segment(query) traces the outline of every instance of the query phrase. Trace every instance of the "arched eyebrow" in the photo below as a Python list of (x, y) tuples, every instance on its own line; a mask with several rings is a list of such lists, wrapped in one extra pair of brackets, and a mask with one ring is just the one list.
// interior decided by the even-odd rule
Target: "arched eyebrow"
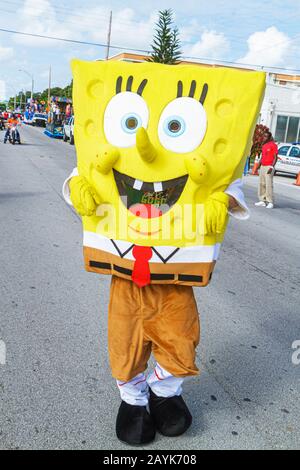
[[(116, 94), (121, 93), (122, 89), (123, 78), (124, 77), (120, 76), (117, 78), (116, 85)], [(138, 88), (136, 93), (140, 95), (141, 96), (143, 92), (148, 81), (147, 79), (143, 79)], [(129, 92), (133, 92), (132, 88), (133, 82), (133, 76), (129, 76), (126, 83), (126, 91)]]

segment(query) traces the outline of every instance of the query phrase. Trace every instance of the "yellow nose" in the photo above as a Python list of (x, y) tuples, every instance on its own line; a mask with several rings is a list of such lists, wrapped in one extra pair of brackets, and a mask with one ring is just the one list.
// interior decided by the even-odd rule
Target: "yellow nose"
[(145, 128), (141, 127), (137, 130), (136, 137), (136, 145), (138, 152), (140, 156), (144, 161), (149, 163), (153, 162), (157, 155), (157, 153), (153, 145), (150, 140), (147, 132)]

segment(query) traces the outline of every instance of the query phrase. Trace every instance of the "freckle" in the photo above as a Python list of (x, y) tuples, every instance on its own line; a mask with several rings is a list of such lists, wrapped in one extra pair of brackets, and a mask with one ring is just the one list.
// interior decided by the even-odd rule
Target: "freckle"
[(207, 165), (205, 164), (207, 163), (203, 163), (203, 166)]
[(203, 176), (203, 174), (201, 173), (198, 175)]

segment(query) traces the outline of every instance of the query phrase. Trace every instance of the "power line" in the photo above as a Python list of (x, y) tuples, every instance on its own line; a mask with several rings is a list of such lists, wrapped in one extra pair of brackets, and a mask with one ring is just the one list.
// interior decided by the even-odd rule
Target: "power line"
[[(282, 70), (290, 72), (300, 72), (300, 69), (293, 69), (281, 67), (252, 64), (223, 60), (219, 59), (198, 57), (190, 56), (182, 56), (183, 59), (188, 59), (190, 60), (212, 62), (215, 63), (233, 65), (231, 66), (251, 67), (263, 69)], [(0, 28), (0, 31), (12, 34), (22, 35), (27, 36), (59, 41), (69, 43), (73, 43), (83, 45), (89, 45), (106, 48), (108, 44), (101, 43), (97, 43), (57, 37), (31, 33), (23, 32), (19, 31)], [(110, 49), (120, 50), (124, 52), (139, 52), (144, 54), (148, 54), (151, 52), (148, 50), (134, 48), (110, 45)]]
[(286, 40), (281, 41), (270, 46), (265, 47), (256, 51), (259, 53), (265, 51), (286, 43), (295, 41), (297, 39), (300, 37), (300, 33), (299, 33), (294, 36), (295, 37), (289, 38), (284, 39)]
[[(78, 21), (74, 21), (70, 19), (76, 16), (73, 12), (71, 18), (68, 14), (64, 13), (63, 16), (63, 22), (73, 24), (79, 26), (86, 25), (86, 27), (90, 27), (93, 21), (96, 23), (100, 22), (106, 25), (109, 18), (109, 16), (97, 16), (86, 18), (86, 16), (76, 15), (78, 18)], [(128, 26), (134, 27), (135, 24), (142, 28), (146, 23), (142, 21), (138, 22), (133, 20), (130, 22), (121, 21), (114, 19), (114, 29), (120, 31), (128, 32)], [(236, 36), (228, 35), (224, 33), (217, 33), (223, 35), (227, 39), (236, 41), (241, 40), (245, 40), (245, 36)], [(191, 36), (202, 35), (207, 31), (202, 31), (192, 30)], [(0, 7), (0, 11), (14, 15), (17, 13), (13, 10), (8, 10)], [(30, 13), (30, 17), (35, 18), (39, 18), (42, 16), (39, 14)], [(183, 40), (182, 42), (185, 44), (195, 44), (195, 41), (187, 41)], [(58, 21), (57, 17), (54, 21)]]
[[(53, 12), (65, 17), (70, 17), (76, 19), (76, 16), (80, 20), (81, 25), (83, 19), (87, 20), (86, 23), (88, 24), (92, 21), (97, 21), (99, 20), (106, 23), (109, 18), (109, 12), (105, 15), (100, 15), (99, 13), (94, 15), (84, 11), (84, 15), (74, 12), (70, 13), (70, 9), (60, 9), (62, 8), (50, 5), (52, 6), (46, 8), (46, 13), (51, 13)], [(132, 23), (138, 24), (142, 26), (144, 22), (143, 21), (129, 20), (131, 21), (119, 20), (117, 22), (118, 25), (124, 25), (126, 26), (134, 24)], [(20, 7), (24, 5), (19, 3), (13, 2), (0, 2), (10, 6), (15, 5)], [(7, 13), (11, 13), (16, 14), (16, 12), (12, 10), (6, 10), (2, 8), (1, 10)], [(36, 12), (36, 9), (32, 8), (26, 8), (26, 10), (31, 12)], [(37, 17), (41, 17), (41, 15), (39, 14), (30, 13), (30, 16)], [(71, 20), (71, 19), (67, 20), (63, 20), (71, 23), (78, 24), (77, 22)]]
[(287, 72), (300, 72), (300, 69), (294, 69), (281, 67), (252, 64), (239, 62), (230, 61), (219, 59), (204, 58), (189, 56), (182, 56), (183, 59), (195, 60), (196, 61), (201, 60), (203, 61), (216, 63), (229, 65), (236, 66), (245, 67), (243, 68), (249, 67), (257, 69), (267, 70), (271, 69), (272, 70), (283, 70)]
[[(89, 45), (101, 47), (107, 47), (107, 44), (90, 42), (88, 41), (83, 41), (71, 39), (57, 37), (38, 34), (32, 33), (22, 32), (14, 30), (10, 30), (2, 28), (0, 28), (0, 31), (8, 33), (27, 36), (47, 39), (51, 40), (55, 40), (70, 43), (74, 43), (84, 45)], [(149, 53), (149, 50), (145, 50), (133, 48), (125, 47), (126, 50), (136, 52)], [(124, 47), (111, 45), (110, 47), (111, 49), (124, 50)]]
[[(77, 16), (79, 21), (80, 19), (80, 24), (90, 24), (91, 20), (99, 21), (107, 23), (109, 16), (109, 12), (107, 12), (107, 15), (95, 14), (90, 13), (85, 10), (84, 15), (72, 11), (71, 13), (68, 7), (59, 6), (55, 4), (52, 4), (42, 8), (47, 12), (53, 12), (63, 16), (68, 19), (64, 18), (64, 21), (70, 23), (78, 25), (77, 21), (67, 18), (70, 17), (76, 19)], [(141, 21), (132, 20), (128, 21), (115, 19), (114, 21), (114, 25), (121, 30), (120, 25), (129, 26), (136, 24), (142, 27), (145, 22)], [(11, 5), (15, 5), (21, 7), (25, 4), (21, 2), (0, 0), (0, 3), (11, 6)], [(245, 36), (229, 35), (225, 33), (221, 33), (228, 39), (238, 40), (241, 39), (245, 39)], [(206, 31), (202, 30), (197, 30), (193, 29), (192, 35), (202, 34)], [(295, 18), (300, 15), (300, 13), (297, 13), (286, 16), (285, 14), (285, 19), (289, 19), (291, 17)], [(275, 44), (259, 50), (259, 52), (263, 51), (267, 49), (272, 48), (278, 46)], [(17, 13), (14, 11), (1, 9), (4, 11), (15, 15)], [(184, 43), (189, 44), (194, 44), (195, 41), (183, 41)], [(40, 17), (40, 15), (31, 13), (29, 15), (38, 18)], [(32, 7), (27, 7), (26, 10), (33, 11), (37, 11)], [(191, 20), (194, 20), (194, 17), (187, 17)], [(183, 25), (181, 26), (185, 28), (189, 26)]]
[[(49, 6), (45, 9), (50, 13), (54, 12), (64, 17), (64, 21), (70, 23), (78, 25), (79, 23), (76, 21), (72, 21), (77, 17), (81, 24), (85, 24), (89, 25), (93, 21), (100, 21), (106, 24), (109, 18), (109, 12), (105, 15), (100, 15), (99, 13), (94, 15), (84, 11), (84, 15), (74, 12), (70, 13), (70, 9), (68, 8), (58, 7), (54, 5)], [(120, 25), (127, 26), (132, 26), (135, 24), (141, 27), (148, 23), (144, 21), (139, 21), (133, 20), (127, 21), (118, 19), (117, 14), (114, 20), (114, 25), (121, 30)], [(220, 33), (225, 35), (226, 38), (236, 40), (245, 39), (245, 36), (231, 35)], [(19, 3), (13, 2), (8, 2), (0, 0), (0, 4), (1, 3), (11, 6), (11, 5), (22, 6), (24, 5)], [(206, 30), (200, 30), (192, 29), (191, 35), (203, 34)], [(2, 8), (1, 10), (7, 13), (16, 15), (16, 12), (12, 10), (6, 10)], [(31, 17), (40, 18), (40, 14), (29, 13)], [(25, 9), (36, 13), (36, 9), (26, 7), (28, 8)], [(194, 44), (195, 41), (184, 41), (184, 43), (189, 44)], [(190, 26), (182, 25), (182, 28), (186, 28)], [(61, 9), (63, 13), (60, 12)]]

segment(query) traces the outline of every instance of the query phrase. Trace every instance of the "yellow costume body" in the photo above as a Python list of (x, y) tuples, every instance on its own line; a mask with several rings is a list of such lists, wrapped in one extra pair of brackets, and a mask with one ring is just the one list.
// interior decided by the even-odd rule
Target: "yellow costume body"
[[(109, 350), (113, 376), (120, 381), (129, 381), (145, 370), (149, 356), (153, 352), (162, 368), (172, 376), (180, 378), (198, 373), (195, 363), (195, 349), (199, 339), (199, 321), (192, 286), (204, 286), (209, 283), (225, 232), (228, 219), (228, 195), (232, 195), (240, 203), (236, 189), (239, 185), (264, 92), (265, 73), (221, 68), (186, 65), (171, 66), (151, 63), (99, 62), (86, 62), (74, 60), (72, 64), (74, 78), (75, 140), (78, 163), (77, 168), (65, 184), (64, 195), (83, 217), (85, 266), (88, 271), (113, 275), (109, 316)], [(246, 210), (241, 202), (241, 211)]]

